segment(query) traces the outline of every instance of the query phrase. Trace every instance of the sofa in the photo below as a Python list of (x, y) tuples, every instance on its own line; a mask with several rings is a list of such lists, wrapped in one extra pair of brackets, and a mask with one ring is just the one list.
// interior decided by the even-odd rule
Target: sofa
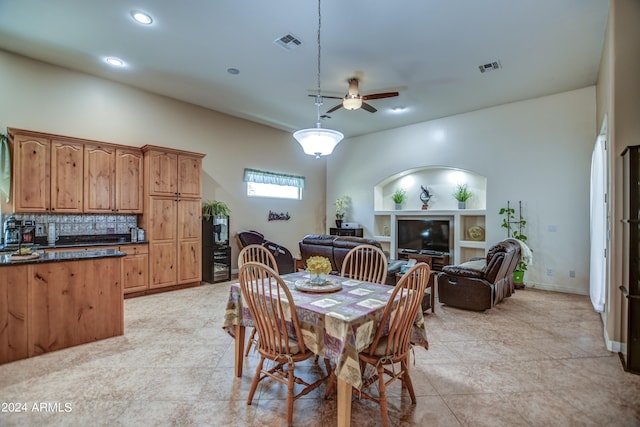
[[(330, 260), (333, 274), (340, 274), (342, 268), (342, 264), (348, 252), (355, 247), (362, 244), (368, 244), (381, 248), (381, 244), (376, 240), (358, 237), (344, 236), (338, 236), (319, 234), (312, 234), (304, 237), (299, 243), (302, 264), (306, 266), (307, 259), (312, 256), (323, 256)], [(392, 286), (396, 285), (396, 275), (400, 270), (402, 265), (406, 264), (406, 261), (398, 260), (388, 260), (388, 271), (385, 283)]]
[(477, 311), (482, 311), (492, 308), (514, 292), (513, 273), (518, 265), (521, 254), (521, 247), (516, 239), (506, 239), (492, 246), (488, 251), (485, 258), (475, 259), (462, 264), (445, 266), (438, 276), (438, 296), (439, 302), (453, 307)]
[(294, 260), (291, 252), (283, 246), (265, 239), (263, 234), (253, 230), (239, 230), (236, 235), (240, 247), (243, 248), (252, 244), (257, 244), (266, 247), (272, 254), (275, 258), (279, 274), (285, 274), (294, 272)]

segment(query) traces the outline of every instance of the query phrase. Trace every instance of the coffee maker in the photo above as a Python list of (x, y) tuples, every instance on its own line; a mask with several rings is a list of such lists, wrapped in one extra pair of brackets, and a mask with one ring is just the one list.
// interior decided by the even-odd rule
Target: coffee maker
[(35, 221), (31, 220), (18, 220), (13, 216), (9, 216), (4, 223), (4, 244), (5, 248), (16, 248), (20, 246), (29, 246), (34, 244), (35, 240)]

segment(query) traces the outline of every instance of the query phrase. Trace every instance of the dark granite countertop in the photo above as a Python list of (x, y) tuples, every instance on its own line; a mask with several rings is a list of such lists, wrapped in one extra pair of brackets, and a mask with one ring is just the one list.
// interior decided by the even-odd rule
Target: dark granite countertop
[[(46, 237), (37, 237), (33, 246), (33, 250), (42, 249), (70, 248), (81, 247), (121, 246), (125, 245), (148, 244), (148, 241), (142, 241), (132, 242), (129, 234), (123, 235), (91, 235), (69, 236), (61, 236), (53, 246), (47, 242)], [(15, 248), (10, 249), (0, 245), (0, 254), (13, 252)]]
[(126, 254), (114, 249), (97, 249), (93, 250), (85, 250), (58, 252), (39, 253), (39, 257), (25, 260), (14, 260), (11, 255), (0, 255), (0, 266), (20, 265), (25, 264), (41, 263), (56, 262), (71, 261), (112, 257), (121, 257), (126, 256)]

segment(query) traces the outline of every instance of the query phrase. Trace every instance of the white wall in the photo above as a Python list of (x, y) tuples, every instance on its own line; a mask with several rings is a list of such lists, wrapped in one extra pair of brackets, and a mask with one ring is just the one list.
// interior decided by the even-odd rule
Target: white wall
[[(155, 95), (102, 79), (35, 61), (0, 50), (0, 92), (4, 101), (0, 104), (0, 130), (12, 127), (133, 146), (149, 144), (206, 153), (203, 163), (203, 199), (214, 199), (226, 201), (232, 209), (231, 226), (232, 237), (241, 228), (253, 229), (263, 232), (267, 238), (288, 247), (294, 254), (298, 254), (298, 242), (305, 234), (322, 232), (325, 228), (325, 160), (305, 155), (289, 133), (160, 96)], [(307, 176), (303, 201), (287, 201), (259, 198), (247, 198), (242, 176), (245, 167)], [(291, 220), (267, 222), (268, 211), (290, 212)], [(234, 248), (233, 257), (239, 252)]]
[[(534, 253), (534, 261), (525, 278), (526, 284), (544, 288), (584, 294), (588, 294), (589, 252), (589, 179), (591, 154), (596, 135), (595, 112), (595, 87), (589, 87), (570, 92), (509, 104), (345, 140), (336, 149), (327, 166), (327, 217), (332, 218), (335, 210), (331, 202), (343, 194), (350, 195), (352, 202), (350, 221), (361, 223), (370, 237), (373, 233), (373, 187), (382, 180), (404, 170), (427, 166), (444, 166), (465, 169), (487, 177), (487, 243), (496, 242), (506, 237), (498, 212), (508, 201), (523, 200), (524, 216), (528, 221), (527, 234)], [(576, 278), (569, 278), (570, 269), (576, 272)], [(555, 226), (557, 231), (549, 232), (549, 226)], [(552, 270), (552, 276), (547, 276), (547, 268)]]

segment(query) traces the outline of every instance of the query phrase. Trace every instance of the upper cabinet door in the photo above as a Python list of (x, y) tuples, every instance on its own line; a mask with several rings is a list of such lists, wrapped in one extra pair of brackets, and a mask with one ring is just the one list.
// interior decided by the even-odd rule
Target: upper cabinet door
[(193, 197), (197, 198), (201, 197), (202, 189), (202, 159), (199, 157), (195, 157), (183, 155), (178, 155), (178, 174), (179, 182), (178, 192), (181, 197)]
[(51, 147), (51, 211), (56, 212), (83, 213), (83, 159), (84, 145), (80, 143), (74, 143), (58, 140), (53, 140)]
[(115, 148), (109, 146), (89, 145), (85, 145), (84, 152), (84, 212), (93, 213), (110, 213), (115, 211)]
[(115, 164), (116, 176), (115, 183), (116, 211), (122, 213), (143, 213), (143, 157), (140, 150), (133, 150), (117, 148), (116, 151)]
[(48, 212), (50, 207), (50, 157), (51, 147), (49, 139), (17, 134), (14, 139), (14, 187), (13, 192), (15, 212)]
[(148, 157), (148, 164), (149, 194), (163, 196), (176, 196), (178, 192), (177, 177), (178, 165), (177, 161), (178, 157), (177, 154), (157, 151), (149, 151), (147, 155)]

